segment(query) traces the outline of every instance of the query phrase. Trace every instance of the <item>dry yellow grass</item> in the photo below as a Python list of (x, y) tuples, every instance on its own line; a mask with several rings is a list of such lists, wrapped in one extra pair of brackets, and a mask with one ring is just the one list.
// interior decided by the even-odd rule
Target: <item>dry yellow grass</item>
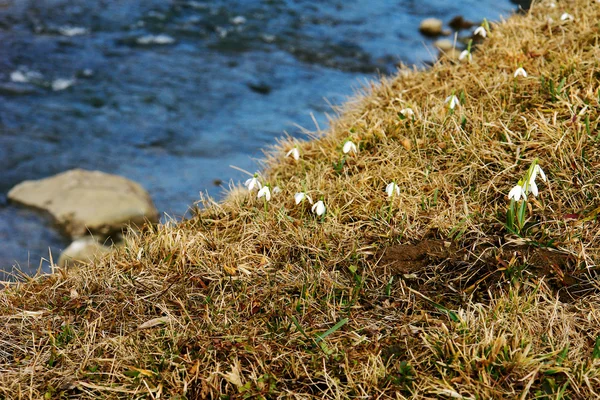
[[(223, 203), (202, 200), (203, 209), (187, 222), (160, 226), (128, 239), (125, 248), (92, 265), (26, 280), (0, 291), (0, 398), (333, 398), (591, 399), (600, 397), (600, 303), (597, 267), (600, 256), (600, 231), (596, 216), (600, 208), (599, 23), (600, 3), (575, 0), (534, 5), (530, 12), (497, 25), (473, 54), (473, 63), (440, 62), (427, 71), (400, 74), (377, 83), (348, 103), (327, 131), (312, 133), (313, 140), (299, 143), (300, 161), (283, 156), (296, 143), (285, 139), (267, 155), (264, 181), (282, 188), (266, 206), (254, 193), (235, 189)], [(528, 198), (528, 223), (520, 237), (506, 230), (507, 194), (537, 157), (550, 182), (539, 182), (540, 196)], [(324, 217), (315, 217), (307, 203), (295, 206), (293, 194), (302, 190), (328, 206)], [(349, 138), (359, 146), (359, 153), (343, 157), (342, 144)], [(390, 201), (383, 190), (389, 182), (396, 181), (401, 192)], [(454, 92), (462, 102), (452, 113), (444, 100)], [(411, 106), (416, 118), (401, 119), (398, 113)], [(512, 77), (519, 65), (527, 71), (528, 77)], [(574, 20), (560, 21), (566, 11)]]

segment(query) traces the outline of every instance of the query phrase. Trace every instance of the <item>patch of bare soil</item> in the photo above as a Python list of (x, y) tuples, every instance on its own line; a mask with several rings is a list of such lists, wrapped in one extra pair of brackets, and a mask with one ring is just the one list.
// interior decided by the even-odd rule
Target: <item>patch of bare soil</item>
[(570, 301), (594, 289), (588, 282), (590, 277), (580, 270), (577, 258), (572, 255), (553, 249), (537, 247), (533, 245), (505, 245), (498, 248), (488, 244), (470, 248), (459, 248), (456, 243), (440, 240), (423, 240), (418, 242), (387, 247), (381, 252), (377, 268), (378, 273), (400, 277), (412, 288), (440, 304), (454, 307), (469, 298), (480, 301), (485, 300), (489, 294), (507, 284), (519, 285), (525, 280), (545, 279), (559, 293), (561, 301)]

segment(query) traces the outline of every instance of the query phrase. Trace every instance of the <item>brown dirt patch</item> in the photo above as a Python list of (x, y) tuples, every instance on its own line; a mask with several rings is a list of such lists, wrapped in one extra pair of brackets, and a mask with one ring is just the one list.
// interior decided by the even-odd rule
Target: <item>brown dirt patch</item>
[(412, 244), (407, 244), (391, 246), (385, 249), (382, 255), (379, 265), (389, 268), (388, 272), (393, 275), (404, 274), (412, 274), (420, 271), (421, 269), (444, 260), (454, 258), (457, 253), (456, 247), (450, 242), (446, 242), (439, 240), (425, 240)]
[(390, 246), (381, 251), (377, 268), (381, 274), (397, 275), (406, 280), (411, 287), (443, 304), (459, 302), (467, 296), (487, 297), (488, 291), (501, 287), (503, 283), (519, 284), (526, 279), (533, 280), (544, 278), (556, 290), (563, 301), (571, 301), (592, 290), (584, 271), (578, 270), (578, 261), (575, 256), (552, 249), (538, 247), (531, 245), (505, 245), (501, 247), (494, 247), (488, 244), (479, 246), (474, 249), (459, 248), (456, 243), (440, 240), (423, 240), (415, 243)]

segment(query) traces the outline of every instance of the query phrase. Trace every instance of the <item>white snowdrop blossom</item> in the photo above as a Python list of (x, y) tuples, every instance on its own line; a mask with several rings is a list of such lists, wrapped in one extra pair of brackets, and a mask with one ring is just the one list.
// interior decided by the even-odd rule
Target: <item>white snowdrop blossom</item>
[(396, 195), (400, 195), (400, 189), (396, 183), (394, 182), (392, 182), (387, 185), (385, 190), (388, 196), (388, 197), (392, 197), (394, 195), (394, 191)]
[(536, 170), (536, 174), (540, 173), (539, 174), (544, 182), (547, 182), (547, 177), (543, 170), (542, 169), (539, 165), (536, 165), (535, 172)]
[(527, 77), (528, 76), (526, 71), (521, 67), (519, 67), (514, 73), (514, 78), (518, 77), (519, 76)]
[(257, 175), (255, 175), (255, 176), (245, 181), (244, 185), (248, 188), (249, 191), (251, 191), (255, 188), (257, 188), (260, 190), (262, 187), (262, 185), (258, 179)]
[(529, 183), (529, 189), (532, 194), (536, 197), (538, 196), (539, 192), (537, 185), (534, 180), (531, 180)]
[(300, 156), (299, 150), (296, 146), (286, 153), (286, 157), (292, 156), (295, 160), (299, 160)]
[(567, 13), (563, 13), (560, 18), (561, 21), (572, 21), (574, 18), (571, 14)]
[(465, 59), (467, 59), (470, 63), (472, 60), (472, 55), (470, 51), (468, 50), (464, 50), (460, 53), (459, 58), (460, 62), (461, 61)]
[(473, 36), (478, 35), (484, 38), (486, 38), (487, 34), (487, 32), (483, 26), (480, 26), (474, 31)]
[(538, 174), (544, 182), (547, 182), (547, 178), (546, 175), (542, 169), (538, 164), (536, 164), (530, 177), (530, 183), (535, 182)]
[(265, 197), (266, 201), (270, 201), (271, 197), (271, 193), (269, 187), (267, 186), (263, 186), (259, 191), (257, 195), (257, 198)]
[(281, 192), (282, 190), (277, 186), (276, 186), (272, 189), (272, 193), (275, 194), (277, 194)]
[(319, 216), (323, 215), (325, 213), (326, 209), (326, 208), (322, 200), (320, 200), (312, 206), (312, 212), (313, 212)]
[(400, 110), (400, 114), (401, 114), (405, 117), (409, 118), (414, 116), (414, 111), (410, 108), (405, 108)]
[(311, 205), (312, 204), (313, 204), (312, 198), (310, 196), (303, 192), (299, 192), (294, 195), (295, 203), (297, 205), (301, 203), (304, 199), (307, 199)]
[(342, 151), (343, 149), (343, 153), (347, 154), (351, 152), (356, 153), (357, 153), (357, 147), (352, 141), (348, 140), (344, 145)]
[(450, 95), (452, 96), (448, 96), (445, 100), (445, 103), (449, 103), (449, 107), (450, 109), (454, 109), (456, 106), (460, 105), (460, 103), (456, 95)]
[(510, 199), (514, 199), (515, 201), (519, 201), (521, 198), (526, 199), (526, 194), (521, 185), (515, 185), (510, 191), (508, 195), (509, 200)]

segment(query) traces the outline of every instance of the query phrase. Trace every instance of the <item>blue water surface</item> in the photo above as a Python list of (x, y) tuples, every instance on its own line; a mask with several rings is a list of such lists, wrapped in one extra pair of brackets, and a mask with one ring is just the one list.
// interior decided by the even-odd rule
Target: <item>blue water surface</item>
[(10, 270), (15, 265), (32, 274), (40, 265), (46, 271), (50, 250), (55, 259), (70, 242), (55, 230), (46, 216), (8, 204), (5, 194), (22, 180), (43, 178), (77, 167), (122, 175), (142, 184), (150, 193), (159, 211), (180, 219), (203, 191), (216, 198), (223, 196), (223, 185), (245, 179), (245, 175), (230, 165), (252, 172), (258, 169), (262, 150), (286, 133), (303, 139), (299, 126), (315, 130), (312, 116), (325, 128), (330, 104), (340, 104), (368, 81), (394, 72), (399, 62), (421, 65), (436, 59), (431, 40), (417, 31), (422, 18), (437, 17), (447, 22), (457, 14), (479, 23), (484, 17), (494, 21), (515, 11), (518, 3), (505, 0), (463, 0), (451, 1), (369, 0), (222, 0), (204, 1), (182, 0), (0, 0), (0, 269)]

